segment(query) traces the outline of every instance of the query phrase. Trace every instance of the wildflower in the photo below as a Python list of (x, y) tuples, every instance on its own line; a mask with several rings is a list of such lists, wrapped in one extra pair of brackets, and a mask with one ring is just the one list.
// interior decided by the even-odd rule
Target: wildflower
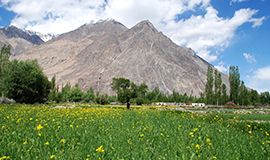
[(65, 139), (61, 139), (61, 142), (64, 143), (66, 142)]
[(169, 135), (166, 136), (169, 137)]
[(217, 159), (217, 157), (213, 156), (212, 159)]
[(190, 135), (193, 135), (193, 132), (190, 132)]
[(251, 131), (247, 132), (250, 134), (253, 132)]
[(41, 136), (41, 133), (37, 134), (40, 136)]
[(46, 142), (45, 145), (49, 145), (49, 142)]
[(114, 150), (114, 147), (111, 148)]
[(207, 138), (207, 142), (210, 142), (210, 140), (211, 139)]
[(33, 118), (28, 119), (31, 120), (33, 120)]
[(161, 136), (163, 136), (163, 133), (161, 133)]
[(50, 159), (55, 158), (55, 155), (51, 155), (50, 158)]
[(250, 128), (251, 126), (252, 125), (248, 125), (246, 126)]
[(199, 151), (200, 148), (200, 145), (197, 144), (196, 147)]
[(269, 133), (267, 132), (265, 132), (268, 137), (269, 135)]
[(141, 134), (140, 137), (143, 137), (144, 135), (145, 134)]
[(37, 127), (37, 130), (39, 130), (43, 128), (44, 127), (39, 124)]
[(198, 137), (198, 139), (201, 139), (201, 137)]
[(99, 152), (104, 152), (102, 144), (98, 149), (95, 150)]
[(70, 125), (71, 129), (73, 126), (74, 125)]
[(23, 144), (25, 145), (28, 144), (26, 140)]

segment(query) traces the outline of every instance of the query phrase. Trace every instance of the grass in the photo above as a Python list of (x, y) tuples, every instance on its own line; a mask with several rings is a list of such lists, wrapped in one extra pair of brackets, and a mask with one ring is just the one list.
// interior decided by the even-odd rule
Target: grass
[(50, 107), (38, 105), (2, 105), (0, 108), (0, 158), (5, 159), (89, 159), (200, 159), (270, 159), (270, 123), (260, 124), (253, 122), (240, 122), (240, 114), (232, 121), (234, 115), (212, 114), (200, 115), (187, 112), (173, 111), (165, 110), (161, 111), (146, 109), (140, 109), (126, 110), (122, 108), (116, 109), (111, 109), (110, 106), (101, 106), (106, 108), (92, 108), (84, 107), (82, 108), (76, 107), (72, 109), (54, 109)]

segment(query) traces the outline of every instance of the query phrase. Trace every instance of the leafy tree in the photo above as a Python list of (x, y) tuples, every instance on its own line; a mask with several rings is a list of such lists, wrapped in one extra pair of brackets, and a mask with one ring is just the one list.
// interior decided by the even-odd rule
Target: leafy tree
[(112, 90), (116, 90), (117, 92), (118, 100), (123, 101), (121, 102), (125, 101), (127, 104), (127, 109), (131, 108), (130, 107), (130, 99), (132, 98), (136, 98), (137, 96), (137, 92), (138, 88), (132, 81), (131, 83), (129, 79), (121, 78), (113, 78), (113, 83), (112, 81), (111, 86)]
[(215, 88), (215, 102), (218, 106), (221, 102), (220, 103), (221, 99), (221, 85), (222, 83), (221, 74), (217, 72), (217, 71), (216, 69), (214, 75), (215, 73), (215, 84), (214, 82)]
[(234, 102), (235, 103), (237, 103), (239, 100), (239, 91), (240, 81), (240, 77), (239, 68), (234, 66), (230, 66), (229, 74), (230, 90), (230, 100)]
[(270, 103), (270, 95), (268, 91), (261, 93), (260, 96), (260, 100), (263, 105), (269, 105)]
[(63, 83), (62, 85), (62, 100), (60, 100), (65, 102), (69, 100), (69, 95), (71, 88), (70, 82), (67, 82), (65, 86), (63, 88)]
[(136, 104), (138, 105), (142, 105), (144, 103), (144, 99), (140, 97), (137, 97), (136, 100)]
[(94, 101), (95, 100), (95, 96), (93, 88), (92, 87), (84, 94), (83, 99), (86, 103), (87, 102)]
[(214, 82), (213, 75), (213, 71), (212, 67), (208, 66), (207, 75), (207, 82), (205, 88), (206, 100), (206, 104), (213, 104), (213, 80)]
[(69, 96), (68, 97), (69, 101), (74, 102), (78, 102), (82, 101), (83, 95), (84, 94), (78, 86), (75, 86), (75, 88), (72, 88), (69, 93)]
[(10, 45), (7, 46), (5, 45), (1, 48), (0, 57), (0, 93), (2, 93), (4, 85), (3, 84), (3, 70), (6, 64), (9, 62), (9, 58), (11, 54), (10, 51)]
[(239, 98), (239, 104), (243, 106), (246, 106), (250, 104), (250, 100), (248, 99), (250, 99), (248, 90), (247, 89), (244, 84), (244, 81), (241, 81), (241, 84), (239, 90), (240, 88), (239, 93), (240, 91)]
[(252, 89), (250, 92), (250, 97), (252, 105), (256, 105), (254, 106), (260, 105), (260, 100), (259, 95), (257, 91)]
[(5, 95), (10, 98), (12, 98), (18, 102), (24, 102), (28, 103), (41, 102), (46, 99), (49, 93), (51, 88), (51, 84), (48, 79), (47, 76), (44, 75), (42, 71), (43, 70), (38, 63), (37, 60), (29, 60), (17, 62), (19, 61), (15, 59), (5, 65), (7, 66), (3, 68), (3, 83), (5, 87), (4, 88)]
[(222, 93), (221, 100), (221, 104), (225, 105), (228, 100), (227, 92), (227, 88), (225, 84), (223, 83), (222, 82), (221, 93)]

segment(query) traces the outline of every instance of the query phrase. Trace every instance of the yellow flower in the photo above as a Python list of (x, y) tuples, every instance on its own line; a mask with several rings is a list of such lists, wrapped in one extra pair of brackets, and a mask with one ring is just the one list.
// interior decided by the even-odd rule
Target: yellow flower
[(200, 145), (197, 144), (196, 147), (198, 149), (200, 149)]
[(51, 155), (50, 157), (51, 159), (56, 157), (54, 156), (56, 155)]
[(198, 139), (201, 139), (201, 137), (198, 137)]
[(41, 136), (41, 133), (37, 134), (40, 136)]
[(114, 150), (114, 147), (111, 148)]
[(23, 144), (25, 145), (28, 144), (26, 140)]
[(28, 119), (31, 120), (33, 120), (33, 118)]
[(193, 132), (190, 132), (190, 135), (193, 135)]
[(70, 125), (71, 129), (73, 126), (74, 125)]
[(169, 137), (169, 135), (166, 136)]
[(216, 159), (218, 158), (214, 156), (213, 158), (212, 156), (212, 159)]
[(104, 146), (100, 146), (98, 149), (95, 150), (99, 152), (104, 152), (103, 147)]
[(163, 133), (161, 133), (161, 136), (163, 136)]
[(43, 128), (44, 127), (39, 124), (37, 127), (37, 130), (39, 130)]
[(141, 134), (140, 137), (143, 137), (144, 135), (145, 134)]
[(45, 145), (49, 145), (49, 142), (46, 142)]
[(211, 139), (207, 138), (207, 142), (210, 142), (210, 140)]
[(66, 142), (65, 139), (61, 139), (61, 142), (65, 143)]
[(253, 132), (251, 131), (247, 132), (250, 134)]

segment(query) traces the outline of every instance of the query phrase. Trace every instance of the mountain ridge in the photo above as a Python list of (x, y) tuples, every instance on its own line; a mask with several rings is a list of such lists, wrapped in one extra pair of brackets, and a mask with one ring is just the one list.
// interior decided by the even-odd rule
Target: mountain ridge
[[(37, 59), (49, 78), (56, 75), (57, 84), (61, 86), (69, 81), (73, 86), (77, 82), (82, 90), (87, 91), (91, 86), (96, 92), (112, 94), (116, 93), (110, 89), (110, 84), (113, 77), (123, 77), (129, 79), (137, 84), (144, 82), (149, 86), (149, 90), (153, 90), (155, 87), (159, 87), (162, 92), (171, 94), (174, 90), (182, 94), (186, 93), (189, 94), (193, 93), (199, 96), (201, 92), (204, 92), (206, 81), (207, 68), (210, 64), (197, 55), (192, 49), (185, 47), (181, 47), (174, 43), (161, 32), (156, 29), (151, 22), (146, 20), (139, 23), (129, 29), (120, 23), (113, 21), (104, 21), (97, 23), (86, 24), (73, 31), (62, 34), (55, 38), (14, 57), (20, 60), (33, 59)], [(222, 81), (229, 87), (228, 76), (222, 73)]]

